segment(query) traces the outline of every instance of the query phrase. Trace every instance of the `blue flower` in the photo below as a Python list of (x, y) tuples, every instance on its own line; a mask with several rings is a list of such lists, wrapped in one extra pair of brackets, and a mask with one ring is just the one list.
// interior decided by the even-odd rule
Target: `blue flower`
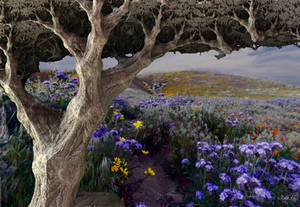
[(244, 165), (241, 165), (234, 167), (230, 169), (231, 174), (232, 172), (236, 172), (240, 174), (245, 173), (249, 172), (248, 171), (248, 167)]
[(202, 199), (204, 194), (202, 194), (204, 193), (198, 190), (196, 192), (196, 197), (199, 201), (200, 200)]
[(297, 179), (296, 179), (291, 183), (290, 183), (288, 187), (294, 191), (298, 192), (299, 194), (300, 192), (300, 178)]
[(241, 191), (240, 191), (236, 189), (230, 190), (232, 189), (225, 189), (220, 193), (219, 198), (220, 200), (224, 202), (226, 200), (230, 201), (231, 202), (235, 201), (236, 200), (243, 200), (244, 196)]
[(263, 199), (271, 200), (272, 198), (270, 191), (269, 191), (266, 189), (262, 187), (255, 187), (254, 190), (254, 192), (256, 196), (257, 200), (261, 201), (262, 202), (265, 200)]
[(94, 148), (94, 146), (93, 145), (89, 145), (88, 148), (91, 152)]
[(147, 206), (144, 202), (139, 202), (141, 203), (136, 203), (135, 207), (149, 207), (151, 206)]
[(223, 183), (227, 183), (231, 182), (231, 177), (229, 176), (225, 173), (220, 173), (219, 178), (220, 176), (220, 178)]
[(188, 158), (184, 158), (181, 162), (183, 164), (187, 164), (189, 162)]
[(187, 204), (186, 207), (193, 207), (194, 205), (193, 204), (195, 203), (191, 202)]
[(218, 191), (219, 187), (216, 185), (212, 183), (208, 182), (207, 181), (206, 186), (207, 190), (210, 192), (214, 191)]
[(73, 83), (77, 84), (78, 82), (78, 78), (73, 78), (69, 81), (72, 83)]

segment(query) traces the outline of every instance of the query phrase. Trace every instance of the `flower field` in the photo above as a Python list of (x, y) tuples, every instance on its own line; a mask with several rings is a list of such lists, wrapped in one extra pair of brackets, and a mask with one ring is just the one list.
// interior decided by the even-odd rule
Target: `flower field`
[[(103, 124), (97, 128), (91, 138), (86, 154), (86, 169), (80, 184), (80, 189), (86, 191), (110, 192), (118, 194), (124, 205), (130, 207), (163, 206), (241, 206), (245, 207), (270, 206), (300, 206), (300, 99), (293, 98), (257, 100), (232, 97), (216, 98), (210, 98), (202, 96), (171, 96), (161, 93), (134, 105), (128, 101), (130, 99), (115, 98)], [(34, 191), (34, 178), (31, 171), (32, 153), (32, 140), (21, 125), (15, 129), (13, 134), (7, 142), (0, 143), (1, 152), (0, 156), (1, 196), (2, 206), (15, 207), (28, 206)], [(150, 203), (146, 200), (135, 200), (133, 195), (137, 183), (130, 182), (138, 159), (141, 162), (152, 157), (161, 151), (163, 146), (167, 151), (166, 156), (161, 157), (164, 170), (174, 181), (185, 180), (190, 185), (181, 185), (179, 190), (182, 195), (182, 200), (162, 205)], [(50, 80), (30, 82), (26, 82), (26, 90), (44, 102), (54, 107), (65, 110), (69, 102), (77, 93), (79, 81), (78, 77), (73, 73), (68, 74), (62, 71), (57, 71), (48, 76)], [(154, 166), (147, 166), (140, 175), (134, 175), (139, 178), (138, 183), (156, 176), (160, 176)], [(6, 101), (2, 100), (2, 106), (10, 103), (6, 96)]]

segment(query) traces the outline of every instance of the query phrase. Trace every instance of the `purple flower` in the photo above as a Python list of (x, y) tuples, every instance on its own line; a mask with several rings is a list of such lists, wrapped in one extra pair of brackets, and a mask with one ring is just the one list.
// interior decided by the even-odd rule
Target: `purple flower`
[(292, 171), (298, 168), (299, 171), (300, 168), (299, 164), (298, 164), (295, 162), (291, 160), (283, 159), (281, 159), (275, 166), (275, 168), (278, 168), (279, 170), (286, 171)]
[(146, 203), (141, 202), (140, 203), (136, 203), (136, 206), (134, 207), (150, 207), (145, 204)]
[(77, 91), (72, 91), (72, 92), (75, 96), (77, 93)]
[(274, 151), (276, 149), (282, 149), (283, 147), (283, 146), (280, 142), (276, 141), (275, 141), (271, 143), (272, 151)]
[(300, 178), (297, 179), (296, 179), (291, 183), (290, 183), (288, 187), (294, 191), (298, 192), (299, 194), (300, 192)]
[(270, 191), (269, 191), (266, 189), (262, 187), (255, 187), (254, 190), (255, 195), (256, 193), (256, 197), (258, 201), (262, 202), (265, 200), (263, 199), (271, 200), (272, 198)]
[(116, 135), (118, 134), (118, 131), (113, 129), (114, 130), (110, 130), (109, 134)]
[(92, 145), (88, 145), (88, 148), (91, 152), (94, 148), (94, 146)]
[(245, 173), (249, 172), (248, 171), (248, 167), (244, 165), (241, 165), (234, 167), (230, 169), (231, 174), (232, 172), (236, 172), (240, 174)]
[(56, 74), (56, 78), (65, 80), (69, 77), (68, 76), (67, 77), (64, 71), (60, 71)]
[(235, 158), (232, 162), (236, 165), (240, 163), (240, 161), (236, 159)]
[(183, 164), (187, 164), (189, 162), (188, 158), (184, 158), (181, 162)]
[(196, 165), (194, 165), (198, 168), (202, 167), (208, 163), (210, 161), (206, 162), (204, 159), (200, 159), (200, 161), (196, 162)]
[(261, 207), (259, 205), (255, 205), (252, 201), (248, 200), (246, 200), (245, 203), (244, 203), (246, 207)]
[(55, 86), (58, 86), (58, 84), (59, 83), (55, 82), (50, 83)]
[(193, 207), (194, 205), (193, 204), (195, 203), (191, 202), (187, 204), (186, 207)]
[(212, 165), (211, 164), (207, 164), (206, 166), (205, 164), (205, 169), (208, 171), (212, 171), (210, 170), (214, 169)]
[(121, 117), (121, 113), (114, 113), (113, 117), (117, 119), (120, 119)]
[(197, 190), (196, 193), (196, 197), (199, 201), (200, 200), (202, 199), (204, 194), (203, 193), (203, 192)]
[(77, 84), (78, 82), (78, 78), (73, 78), (69, 81), (72, 83), (73, 83)]
[(225, 189), (220, 193), (219, 198), (220, 200), (224, 202), (226, 200), (230, 200), (228, 201), (232, 202), (236, 200), (241, 200), (245, 197), (244, 196), (241, 191), (240, 191), (236, 189), (230, 190), (232, 189)]
[(219, 178), (220, 176), (220, 178), (223, 183), (227, 183), (231, 182), (231, 177), (229, 176), (225, 173), (220, 173)]
[(75, 88), (75, 85), (72, 83), (67, 83), (66, 85), (61, 88), (67, 89), (74, 88)]
[(209, 192), (216, 191), (220, 188), (216, 185), (212, 183), (208, 182), (206, 184), (206, 188)]
[(51, 83), (48, 81), (43, 81), (43, 84), (47, 86)]
[(213, 152), (208, 155), (210, 156), (208, 157), (215, 158), (218, 160), (220, 158), (218, 154), (215, 152)]

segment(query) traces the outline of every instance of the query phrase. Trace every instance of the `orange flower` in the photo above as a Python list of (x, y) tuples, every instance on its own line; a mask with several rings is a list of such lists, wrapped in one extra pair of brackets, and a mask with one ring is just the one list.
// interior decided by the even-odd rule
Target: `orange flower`
[(278, 149), (277, 151), (276, 149), (274, 153), (275, 155), (276, 157), (279, 153)]
[(256, 140), (253, 140), (253, 144), (257, 143), (256, 142)]
[(256, 127), (257, 131), (259, 128), (257, 125)]
[(253, 131), (249, 130), (249, 133), (252, 134), (252, 132)]
[(281, 142), (285, 141), (284, 140), (284, 137), (281, 137)]
[(277, 136), (275, 135), (273, 135), (273, 137), (275, 140)]
[(120, 183), (123, 184), (125, 182), (122, 180), (120, 180)]
[(124, 197), (122, 197), (121, 200), (122, 203), (125, 203)]
[(253, 138), (257, 138), (257, 135), (255, 133), (253, 136), (255, 137)]
[(296, 161), (300, 160), (296, 157), (292, 158)]
[(300, 155), (300, 148), (297, 153), (297, 155)]
[(221, 108), (217, 110), (220, 112), (222, 112), (223, 109)]
[(263, 130), (268, 128), (266, 124), (264, 123), (261, 128), (263, 129)]

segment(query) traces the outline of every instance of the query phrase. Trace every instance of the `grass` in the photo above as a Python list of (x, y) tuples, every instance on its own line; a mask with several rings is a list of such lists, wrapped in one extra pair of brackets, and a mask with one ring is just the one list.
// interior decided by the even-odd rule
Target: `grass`
[[(170, 154), (163, 162), (165, 171), (175, 180), (179, 177), (184, 177), (193, 183), (192, 188), (184, 189), (184, 196), (180, 206), (248, 206), (252, 203), (262, 206), (296, 206), (300, 201), (299, 193), (300, 171), (299, 159), (300, 155), (300, 100), (296, 98), (260, 100), (237, 98), (238, 97), (213, 98), (202, 96), (178, 96), (168, 97), (161, 94), (134, 105), (130, 104), (126, 99), (117, 98), (113, 101), (112, 106), (106, 117), (105, 122), (98, 127), (91, 138), (86, 154), (87, 163), (84, 176), (81, 181), (80, 188), (86, 191), (112, 192), (118, 194), (126, 206), (136, 206), (136, 201), (131, 199), (132, 192), (129, 188), (129, 181), (133, 168), (128, 164), (134, 162), (134, 157), (144, 157), (157, 152), (164, 146), (168, 146)], [(17, 128), (7, 143), (0, 143), (2, 153), (0, 163), (0, 173), (2, 180), (2, 206), (21, 207), (28, 205), (33, 194), (34, 178), (31, 171), (32, 155), (32, 140), (21, 125)], [(74, 74), (64, 74), (56, 72), (51, 75), (49, 83), (39, 81), (33, 82), (27, 81), (26, 90), (51, 106), (64, 110), (78, 89)], [(146, 168), (144, 174), (139, 175), (142, 181), (150, 176), (158, 176), (153, 169)], [(186, 83), (193, 79), (187, 77), (181, 82)], [(168, 74), (169, 78), (173, 78), (172, 74)], [(231, 177), (229, 182), (226, 176)], [(212, 87), (217, 92), (219, 91)]]

